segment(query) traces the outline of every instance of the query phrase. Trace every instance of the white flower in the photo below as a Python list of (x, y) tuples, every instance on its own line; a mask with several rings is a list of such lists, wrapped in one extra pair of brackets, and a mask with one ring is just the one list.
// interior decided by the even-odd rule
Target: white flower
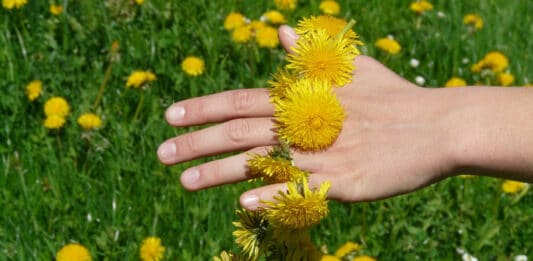
[(386, 38), (393, 40), (396, 38), (392, 35), (390, 34), (386, 36), (388, 37)]
[(514, 257), (514, 261), (528, 261), (528, 257), (525, 255), (518, 255)]
[(462, 256), (463, 261), (477, 261), (479, 260), (475, 257), (467, 253), (464, 253)]
[(470, 62), (468, 58), (467, 59), (466, 57), (462, 59), (462, 63), (464, 64), (468, 64)]
[(439, 18), (444, 18), (446, 15), (444, 12), (440, 11), (439, 12), (438, 10), (437, 15)]
[(426, 81), (425, 81), (424, 77), (420, 76), (416, 76), (415, 80), (416, 84), (421, 85), (419, 86), (423, 86), (424, 85)]
[(87, 216), (87, 221), (90, 222), (92, 221), (92, 217), (91, 213), (88, 213)]
[(418, 60), (414, 58), (413, 57), (410, 61), (410, 66), (414, 68), (418, 67), (420, 63), (419, 60)]

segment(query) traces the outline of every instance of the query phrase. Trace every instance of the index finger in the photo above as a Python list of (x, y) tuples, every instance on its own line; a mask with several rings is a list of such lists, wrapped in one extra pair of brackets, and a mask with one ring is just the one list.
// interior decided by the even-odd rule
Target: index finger
[(260, 117), (267, 117), (273, 114), (273, 106), (269, 101), (269, 97), (268, 90), (264, 88), (259, 89), (246, 89), (232, 90), (205, 96), (192, 98), (175, 103), (168, 108), (165, 114), (166, 119), (168, 123), (174, 126), (185, 126), (196, 125), (226, 121), (237, 118)]

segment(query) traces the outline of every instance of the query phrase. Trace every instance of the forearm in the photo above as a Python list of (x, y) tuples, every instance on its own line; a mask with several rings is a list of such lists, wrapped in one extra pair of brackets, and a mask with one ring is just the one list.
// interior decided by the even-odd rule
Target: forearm
[(447, 111), (443, 119), (448, 125), (451, 144), (451, 154), (455, 175), (464, 173), (489, 176), (533, 182), (533, 88), (467, 87), (461, 88), (439, 89), (435, 91), (438, 95), (442, 95), (443, 101), (447, 102)]

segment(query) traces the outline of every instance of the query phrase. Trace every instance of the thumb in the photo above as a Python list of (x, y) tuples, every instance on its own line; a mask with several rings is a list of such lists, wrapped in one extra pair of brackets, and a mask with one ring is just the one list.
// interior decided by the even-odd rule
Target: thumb
[(285, 50), (289, 53), (293, 53), (292, 47), (296, 45), (296, 42), (299, 37), (299, 36), (294, 30), (291, 26), (283, 25), (279, 27), (278, 32), (279, 38)]

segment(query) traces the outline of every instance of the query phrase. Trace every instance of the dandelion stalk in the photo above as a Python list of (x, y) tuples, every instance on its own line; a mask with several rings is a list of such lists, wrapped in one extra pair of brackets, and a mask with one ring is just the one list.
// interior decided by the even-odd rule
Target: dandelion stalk
[(145, 92), (141, 91), (139, 102), (137, 106), (136, 110), (134, 114), (133, 121), (136, 121), (139, 115), (142, 105), (144, 101), (144, 93)]
[(104, 78), (99, 88), (99, 90), (93, 106), (93, 109), (96, 110), (100, 102), (104, 92), (105, 88), (107, 85), (108, 80), (110, 79), (112, 68), (113, 62), (110, 62), (106, 69), (105, 73)]
[(335, 40), (339, 40), (355, 25), (356, 21), (353, 19), (351, 19), (343, 28), (338, 35), (337, 35)]

